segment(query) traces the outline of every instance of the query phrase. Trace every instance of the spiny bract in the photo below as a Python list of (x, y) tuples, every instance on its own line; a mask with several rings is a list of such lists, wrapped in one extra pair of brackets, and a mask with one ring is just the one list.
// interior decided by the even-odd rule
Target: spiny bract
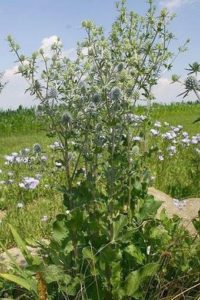
[(188, 76), (186, 80), (185, 81), (185, 86), (187, 90), (196, 90), (200, 89), (200, 85), (198, 81), (195, 77), (191, 76)]

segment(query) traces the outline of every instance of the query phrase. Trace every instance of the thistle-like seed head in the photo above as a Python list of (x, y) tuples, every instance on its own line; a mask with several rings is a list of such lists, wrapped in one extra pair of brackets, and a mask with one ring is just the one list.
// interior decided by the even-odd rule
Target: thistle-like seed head
[(72, 121), (72, 117), (70, 113), (68, 112), (64, 112), (66, 113), (63, 113), (61, 121), (63, 125), (67, 125), (71, 123)]
[(122, 95), (121, 89), (118, 87), (113, 87), (110, 93), (110, 99), (114, 101), (116, 101), (120, 100), (120, 99)]
[(188, 76), (186, 80), (185, 81), (185, 88), (190, 91), (194, 90), (198, 90), (200, 86), (200, 85), (197, 79), (193, 76)]
[(41, 145), (37, 143), (38, 144), (34, 144), (33, 149), (33, 151), (36, 155), (36, 153), (40, 153), (42, 150)]

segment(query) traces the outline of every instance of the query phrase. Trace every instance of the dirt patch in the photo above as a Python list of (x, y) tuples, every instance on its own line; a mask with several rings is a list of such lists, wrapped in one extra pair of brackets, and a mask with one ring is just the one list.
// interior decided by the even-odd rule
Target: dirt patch
[(192, 223), (192, 219), (198, 216), (198, 212), (200, 209), (200, 198), (192, 198), (184, 199), (183, 201), (179, 201), (160, 191), (152, 187), (148, 188), (148, 193), (153, 196), (154, 196), (156, 200), (159, 200), (163, 202), (161, 206), (158, 211), (158, 218), (160, 213), (163, 208), (165, 209), (168, 216), (171, 217), (174, 215), (177, 215), (182, 218), (182, 224), (188, 229), (191, 234), (196, 234), (196, 231)]

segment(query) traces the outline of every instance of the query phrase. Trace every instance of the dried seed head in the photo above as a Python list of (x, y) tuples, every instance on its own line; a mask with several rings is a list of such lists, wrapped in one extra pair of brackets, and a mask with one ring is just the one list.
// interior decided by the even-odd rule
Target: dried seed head
[(61, 120), (61, 121), (63, 125), (67, 125), (71, 123), (72, 121), (72, 117), (70, 113), (68, 112), (64, 112), (66, 113), (63, 113)]
[(112, 88), (112, 89), (110, 93), (110, 99), (114, 101), (116, 101), (120, 100), (120, 99), (122, 95), (121, 89), (119, 87), (116, 87)]
[(48, 92), (47, 96), (48, 94), (48, 98), (56, 99), (58, 97), (58, 93), (56, 89), (55, 88), (51, 88)]
[(101, 100), (101, 96), (97, 93), (95, 93), (92, 97), (92, 101), (96, 104), (100, 102)]
[(185, 81), (185, 88), (190, 91), (194, 90), (198, 90), (200, 87), (200, 85), (197, 79), (193, 76), (188, 76), (186, 80)]
[(117, 67), (117, 71), (120, 72), (122, 71), (124, 67), (123, 63), (120, 63)]
[(33, 149), (33, 151), (36, 155), (36, 153), (40, 153), (42, 150), (41, 145), (37, 143), (38, 144), (34, 144)]

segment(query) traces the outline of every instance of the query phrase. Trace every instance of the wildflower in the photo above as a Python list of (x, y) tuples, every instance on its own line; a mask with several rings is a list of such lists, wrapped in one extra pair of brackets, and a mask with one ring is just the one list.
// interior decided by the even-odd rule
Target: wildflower
[(5, 165), (9, 165), (15, 163), (20, 163), (21, 162), (21, 158), (15, 154), (17, 154), (18, 153), (13, 153), (10, 155), (6, 155), (5, 157), (5, 161), (6, 159)]
[(176, 153), (176, 146), (171, 146), (167, 147), (167, 150), (172, 153)]
[(11, 184), (15, 181), (11, 179), (10, 179), (6, 181), (6, 184)]
[(176, 133), (174, 131), (170, 131), (168, 132), (167, 132), (163, 134), (162, 133), (162, 137), (168, 140), (174, 140), (172, 139), (176, 138)]
[(29, 158), (27, 157), (26, 157), (22, 159), (22, 161), (25, 165), (26, 164), (29, 162)]
[(18, 153), (17, 152), (13, 152), (11, 155), (11, 156), (16, 157), (18, 156)]
[(159, 155), (158, 159), (161, 161), (165, 160), (164, 159), (164, 156), (163, 155)]
[(11, 177), (15, 174), (14, 173), (10, 171), (9, 173), (8, 171), (8, 176)]
[(43, 155), (44, 156), (40, 156), (42, 157), (40, 158), (42, 162), (48, 161), (46, 160), (48, 159), (47, 156)]
[(24, 206), (25, 205), (21, 202), (18, 202), (17, 204), (17, 208), (23, 208)]
[(150, 131), (153, 136), (158, 136), (159, 135), (159, 131), (155, 129), (151, 129)]
[(4, 173), (3, 172), (0, 168), (0, 174)]
[(157, 120), (154, 124), (154, 127), (160, 128), (161, 127), (161, 123), (158, 121)]
[(175, 132), (179, 132), (180, 130), (180, 128), (178, 127), (174, 127), (173, 130)]
[(169, 126), (169, 123), (168, 122), (164, 122), (165, 127), (166, 126)]
[(36, 188), (39, 183), (39, 180), (31, 177), (25, 177), (23, 180), (23, 182), (19, 183), (19, 185), (22, 189), (23, 188), (27, 190), (32, 190)]
[(53, 150), (56, 150), (64, 148), (63, 147), (63, 146), (60, 142), (56, 141), (55, 141), (53, 145), (52, 143), (49, 147)]
[(151, 246), (149, 246), (151, 245), (147, 246), (146, 252), (148, 256), (150, 254)]
[(186, 132), (182, 132), (183, 137), (185, 137), (185, 138), (189, 136), (190, 135)]
[(6, 154), (5, 159), (8, 164), (10, 163), (13, 163), (14, 161), (14, 157), (11, 155), (7, 155)]
[(192, 144), (198, 144), (198, 140), (196, 136), (192, 136), (191, 143)]
[(44, 222), (48, 221), (48, 216), (46, 215), (44, 215), (41, 219), (42, 222)]
[(62, 167), (62, 163), (61, 162), (57, 162), (56, 160), (55, 164), (57, 168), (58, 166), (58, 168)]
[(141, 141), (141, 137), (139, 136), (135, 136), (134, 138), (133, 136), (133, 141)]
[(41, 145), (37, 143), (38, 144), (34, 144), (33, 149), (34, 154), (40, 153), (42, 150)]
[(173, 144), (177, 144), (177, 141), (175, 139), (170, 142)]
[(4, 185), (5, 183), (5, 181), (0, 181), (0, 185)]
[(40, 180), (42, 176), (42, 175), (38, 173), (36, 174), (35, 175), (35, 179)]
[(190, 139), (187, 137), (183, 138), (182, 141), (181, 139), (182, 143), (189, 145), (190, 143)]
[(200, 153), (200, 149), (196, 148), (195, 150), (199, 155)]

